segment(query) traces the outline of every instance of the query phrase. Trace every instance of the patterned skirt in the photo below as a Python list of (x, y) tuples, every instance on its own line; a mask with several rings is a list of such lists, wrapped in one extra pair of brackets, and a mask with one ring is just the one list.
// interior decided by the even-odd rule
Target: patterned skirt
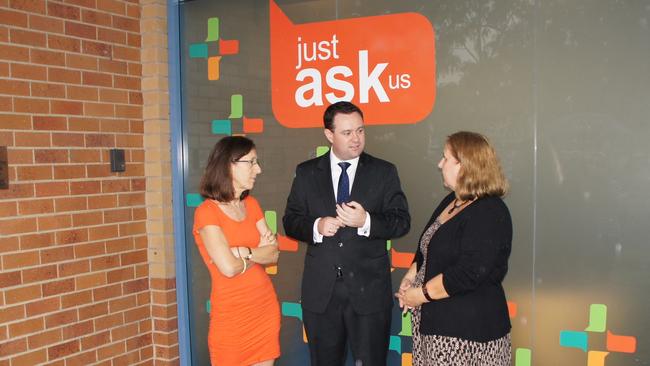
[[(478, 342), (445, 336), (420, 334), (421, 309), (419, 307), (412, 310), (413, 357), (412, 366), (510, 366), (511, 360), (511, 340), (510, 333), (498, 339), (487, 342)], [(416, 276), (413, 286), (421, 287), (424, 280), (424, 272), (426, 265), (427, 245), (434, 233), (441, 226), (437, 218), (424, 234), (420, 243), (420, 249), (425, 260)]]

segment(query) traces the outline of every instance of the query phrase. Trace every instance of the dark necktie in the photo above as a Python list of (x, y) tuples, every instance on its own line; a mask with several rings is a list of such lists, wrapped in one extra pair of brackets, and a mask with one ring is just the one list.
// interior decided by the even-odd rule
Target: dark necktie
[(341, 162), (337, 164), (342, 168), (342, 171), (338, 181), (337, 200), (337, 204), (341, 204), (349, 201), (349, 193), (350, 189), (349, 178), (347, 173), (347, 169), (351, 164), (347, 162)]

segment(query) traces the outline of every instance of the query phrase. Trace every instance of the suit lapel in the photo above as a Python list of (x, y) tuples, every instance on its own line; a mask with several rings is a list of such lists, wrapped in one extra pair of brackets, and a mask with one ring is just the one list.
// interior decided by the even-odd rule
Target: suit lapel
[(332, 177), (329, 153), (327, 153), (318, 161), (316, 177), (317, 183), (317, 194), (321, 199), (323, 204), (322, 207), (326, 207), (328, 212), (331, 210), (335, 210), (336, 199), (334, 194), (334, 190), (332, 184)]
[(359, 161), (355, 175), (353, 185), (351, 191), (350, 200), (358, 202), (363, 202), (367, 192), (368, 188), (372, 186), (372, 182), (371, 181), (372, 177), (371, 164), (370, 158), (366, 153), (361, 153)]

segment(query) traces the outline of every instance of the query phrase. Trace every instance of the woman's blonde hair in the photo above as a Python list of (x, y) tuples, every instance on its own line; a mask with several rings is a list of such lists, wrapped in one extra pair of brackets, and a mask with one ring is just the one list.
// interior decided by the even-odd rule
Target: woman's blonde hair
[(456, 184), (455, 191), (457, 197), (462, 200), (466, 200), (488, 196), (504, 196), (507, 192), (509, 187), (508, 182), (502, 171), (501, 165), (494, 149), (486, 137), (478, 133), (465, 131), (459, 131), (447, 137), (446, 145), (455, 159), (459, 161), (461, 165)]

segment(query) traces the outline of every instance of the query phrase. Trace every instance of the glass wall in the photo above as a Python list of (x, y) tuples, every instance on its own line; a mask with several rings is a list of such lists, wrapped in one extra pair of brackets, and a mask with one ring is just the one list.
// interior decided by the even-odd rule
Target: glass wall
[[(326, 144), (322, 128), (288, 128), (278, 117), (277, 97), (283, 81), (272, 78), (272, 47), (287, 41), (296, 44), (289, 34), (272, 39), (270, 9), (275, 4), (295, 26), (306, 25), (343, 32), (348, 23), (335, 22), (356, 19), (373, 33), (373, 18), (387, 21), (370, 47), (390, 50), (411, 42), (407, 28), (391, 27), (391, 15), (412, 14), (424, 17), (434, 31), (435, 80), (431, 112), (417, 121), (392, 120), (378, 125), (368, 118), (366, 151), (396, 164), (410, 205), (412, 228), (408, 235), (390, 243), (394, 266), (393, 283), (396, 287), (405, 271), (397, 257), (414, 252), (418, 238), (433, 209), (446, 193), (437, 166), (446, 136), (458, 130), (473, 130), (487, 135), (494, 143), (512, 187), (506, 199), (514, 221), (514, 239), (509, 272), (505, 282), (513, 327), (513, 365), (633, 365), (650, 363), (650, 319), (645, 315), (650, 287), (648, 219), (650, 215), (650, 147), (646, 140), (650, 135), (650, 6), (640, 1), (481, 1), (461, 0), (439, 1), (335, 1), (331, 0), (225, 1), (197, 0), (180, 4), (183, 137), (186, 237), (192, 365), (207, 364), (207, 333), (210, 279), (196, 249), (191, 230), (194, 208), (199, 202), (198, 183), (210, 149), (225, 134), (245, 134), (256, 142), (263, 172), (253, 191), (271, 221), (276, 216), (278, 233), (283, 234), (281, 220), (296, 164), (316, 156)], [(297, 247), (283, 246), (278, 267), (267, 269), (276, 288), (283, 310), (280, 365), (308, 365), (299, 307), (304, 244)], [(389, 356), (391, 365), (410, 365), (410, 327), (395, 306)], [(407, 56), (414, 61), (430, 56), (415, 51)], [(370, 103), (381, 98), (376, 88), (370, 88)], [(370, 67), (386, 62), (369, 56)], [(296, 54), (285, 56), (294, 62)]]

